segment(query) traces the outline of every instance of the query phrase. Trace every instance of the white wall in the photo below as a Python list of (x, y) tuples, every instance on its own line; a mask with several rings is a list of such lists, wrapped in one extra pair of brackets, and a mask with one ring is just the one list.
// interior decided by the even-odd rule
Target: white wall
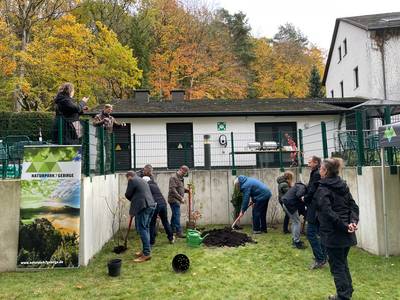
[[(374, 41), (371, 37), (372, 32), (361, 29), (348, 23), (340, 22), (326, 81), (326, 93), (327, 97), (331, 98), (331, 90), (334, 90), (335, 97), (341, 97), (340, 82), (344, 81), (344, 97), (363, 97), (384, 99), (381, 52)], [(387, 41), (384, 48), (385, 56), (387, 99), (396, 100), (400, 99), (400, 37), (393, 37)], [(353, 69), (358, 66), (359, 72), (359, 87), (355, 89), (355, 82)], [(343, 41), (346, 38), (348, 51), (347, 55), (343, 57), (344, 50)], [(342, 60), (339, 62), (338, 46), (342, 46)]]
[[(370, 92), (369, 88), (370, 84), (369, 79), (372, 75), (370, 71), (369, 50), (368, 50), (370, 42), (367, 31), (354, 26), (342, 21), (340, 22), (334, 47), (329, 68), (329, 70), (326, 82), (326, 93), (327, 97), (331, 98), (331, 90), (334, 90), (334, 98), (340, 98), (341, 96), (340, 82), (343, 81), (344, 85), (344, 97), (363, 96), (367, 96)], [(359, 86), (356, 90), (353, 69), (358, 66), (359, 72)], [(347, 41), (347, 54), (343, 58), (344, 50), (343, 42), (345, 38)], [(340, 45), (342, 49), (342, 58), (340, 63), (338, 49)]]
[[(81, 217), (80, 230), (81, 234), (80, 239), (80, 265), (87, 265), (92, 257), (101, 250), (105, 243), (108, 242), (113, 235), (113, 230), (112, 226), (114, 217), (112, 213), (115, 209), (118, 202), (119, 189), (118, 182), (118, 175), (107, 175), (105, 176), (83, 177), (82, 181), (81, 200)], [(117, 230), (116, 225), (114, 230)]]
[[(131, 124), (131, 134), (136, 133), (136, 166), (140, 167), (148, 163), (152, 164), (154, 168), (167, 167), (167, 160), (166, 123), (182, 123), (187, 122), (193, 124), (194, 144), (194, 154), (195, 166), (204, 166), (203, 134), (210, 134), (211, 138), (212, 166), (231, 166), (231, 143), (230, 132), (234, 132), (235, 151), (243, 151), (247, 150), (247, 144), (251, 141), (255, 141), (255, 123), (270, 122), (297, 122), (297, 129), (302, 129), (306, 126), (310, 127), (321, 123), (321, 121), (327, 121), (327, 128), (333, 129), (330, 120), (337, 120), (339, 117), (335, 115), (312, 115), (308, 116), (277, 116), (241, 117), (207, 117), (185, 118), (151, 118), (121, 119), (121, 121)], [(235, 155), (235, 162), (237, 166), (256, 166), (256, 155), (250, 154), (248, 155)], [(218, 139), (223, 133), (228, 139), (228, 146), (226, 147), (219, 144)], [(217, 122), (226, 122), (226, 131), (217, 132)], [(317, 147), (315, 143), (314, 148), (311, 155), (322, 155), (322, 147)], [(316, 136), (311, 136), (303, 141), (305, 145), (316, 138)], [(331, 149), (334, 143), (333, 140), (327, 140)]]

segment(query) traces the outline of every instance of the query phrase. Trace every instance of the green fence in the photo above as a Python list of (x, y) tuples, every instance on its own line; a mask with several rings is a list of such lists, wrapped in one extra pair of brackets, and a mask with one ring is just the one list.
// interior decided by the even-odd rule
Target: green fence
[[(381, 165), (381, 160), (378, 127), (384, 124), (388, 124), (392, 122), (400, 121), (400, 115), (390, 115), (389, 110), (379, 118), (375, 116), (370, 118), (366, 110), (357, 110), (338, 117), (334, 120), (324, 121), (318, 124), (299, 130), (299, 136), (301, 134), (300, 148), (301, 148), (302, 157), (310, 157), (314, 155), (318, 156), (322, 158), (335, 157), (343, 158), (347, 166), (357, 166), (359, 174), (362, 174), (362, 166), (374, 166)], [(400, 165), (400, 149), (393, 148), (385, 151), (384, 163), (390, 166)], [(397, 168), (391, 168), (393, 173)]]
[(115, 172), (115, 157), (114, 134), (101, 127), (94, 127), (89, 120), (83, 120), (74, 122), (61, 118), (54, 118), (54, 116), (49, 114), (43, 114), (38, 117), (37, 114), (24, 114), (25, 120), (21, 122), (28, 126), (16, 125), (19, 119), (13, 114), (4, 115), (0, 122), (2, 127), (0, 131), (0, 176), (2, 179), (13, 178), (19, 178), (21, 174), (24, 147), (28, 145), (82, 145), (82, 173), (86, 176), (97, 174), (103, 175)]

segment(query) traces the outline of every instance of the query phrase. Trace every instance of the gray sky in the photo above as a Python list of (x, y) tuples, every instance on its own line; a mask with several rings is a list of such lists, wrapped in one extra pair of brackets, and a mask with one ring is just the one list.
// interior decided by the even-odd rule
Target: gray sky
[(377, 1), (367, 0), (337, 0), (335, 1), (313, 0), (215, 0), (216, 7), (223, 7), (232, 13), (242, 10), (246, 14), (253, 33), (257, 37), (264, 36), (271, 37), (276, 33), (279, 25), (284, 24), (288, 22), (292, 23), (302, 31), (309, 39), (313, 43), (325, 50), (329, 49), (331, 39), (334, 27), (335, 19), (339, 17), (345, 17), (361, 15), (400, 11), (400, 0), (381, 0)]

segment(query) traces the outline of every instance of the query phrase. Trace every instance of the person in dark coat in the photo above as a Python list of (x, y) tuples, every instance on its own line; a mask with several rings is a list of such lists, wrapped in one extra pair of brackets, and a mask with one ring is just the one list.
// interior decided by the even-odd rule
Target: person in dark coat
[(142, 178), (145, 176), (151, 177), (149, 178), (154, 181), (155, 181), (155, 179), (153, 173), (153, 168), (151, 164), (146, 164), (143, 168), (136, 172), (137, 175)]
[[(74, 94), (74, 86), (70, 83), (64, 83), (60, 88), (54, 100), (56, 116), (53, 125), (53, 143), (58, 144), (59, 142), (59, 135), (62, 134), (62, 144), (67, 145), (79, 144), (79, 139), (82, 134), (81, 126), (80, 125), (79, 116), (88, 110), (87, 103), (88, 97), (83, 98), (79, 105), (75, 103), (73, 98)], [(60, 126), (61, 121), (61, 126), (62, 132), (59, 132)]]
[(292, 244), (295, 248), (300, 249), (305, 249), (304, 243), (300, 240), (301, 230), (301, 222), (299, 212), (299, 208), (301, 208), (303, 204), (302, 197), (306, 194), (307, 190), (306, 186), (302, 182), (297, 182), (294, 186), (289, 189), (282, 198), (283, 208), (288, 215), (291, 221), (292, 240)]
[[(293, 186), (294, 176), (293, 172), (287, 171), (282, 175), (277, 178), (278, 188), (278, 200), (283, 209), (283, 207), (282, 196)], [(290, 233), (289, 228), (288, 230), (289, 222), (289, 217), (287, 213), (285, 211), (285, 215), (283, 225), (283, 231), (285, 234)]]
[(314, 196), (316, 200), (316, 212), (320, 225), (321, 242), (325, 246), (327, 250), (330, 269), (334, 279), (337, 294), (329, 296), (328, 299), (351, 299), (353, 291), (352, 280), (348, 265), (347, 257), (351, 246), (357, 245), (355, 232), (358, 228), (359, 214), (359, 209), (352, 196), (346, 183), (338, 176), (341, 165), (339, 159), (325, 159), (320, 168), (320, 172), (321, 178), (319, 186)]
[(128, 180), (128, 184), (125, 196), (131, 203), (129, 212), (131, 216), (135, 216), (135, 221), (136, 229), (141, 238), (142, 244), (142, 251), (135, 253), (136, 258), (133, 262), (144, 262), (151, 259), (150, 232), (150, 222), (156, 208), (156, 203), (153, 198), (149, 185), (133, 171), (128, 171), (126, 175)]
[(253, 234), (267, 233), (267, 226), (266, 217), (268, 206), (269, 199), (270, 199), (272, 194), (271, 191), (264, 183), (257, 179), (240, 175), (236, 178), (234, 183), (235, 189), (240, 189), (240, 192), (243, 194), (242, 207), (241, 211), (238, 217), (240, 221), (240, 219), (244, 214), (247, 210), (250, 205), (253, 205)]
[(154, 199), (157, 204), (157, 206), (150, 223), (150, 244), (154, 246), (157, 233), (156, 226), (157, 217), (159, 216), (160, 218), (170, 243), (173, 244), (175, 240), (173, 234), (171, 227), (168, 221), (167, 207), (167, 203), (156, 182), (148, 176), (143, 176), (143, 180), (147, 182), (149, 186)]
[(304, 202), (307, 207), (307, 213), (306, 217), (307, 223), (307, 228), (306, 235), (312, 249), (314, 257), (314, 262), (310, 265), (310, 269), (317, 269), (322, 268), (326, 264), (327, 260), (326, 251), (325, 247), (321, 244), (320, 237), (319, 228), (319, 224), (318, 220), (316, 216), (316, 202), (313, 197), (319, 185), (319, 182), (321, 178), (319, 172), (321, 161), (320, 157), (314, 156), (308, 160), (308, 166), (311, 171), (306, 195), (304, 197)]

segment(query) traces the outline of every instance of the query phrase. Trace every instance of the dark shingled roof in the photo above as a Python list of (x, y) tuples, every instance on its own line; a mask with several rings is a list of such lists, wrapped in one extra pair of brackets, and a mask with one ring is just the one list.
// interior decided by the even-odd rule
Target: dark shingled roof
[(393, 12), (391, 13), (386, 13), (370, 15), (359, 16), (339, 18), (336, 19), (334, 30), (332, 38), (329, 52), (326, 65), (322, 82), (323, 85), (325, 85), (333, 51), (334, 51), (334, 47), (339, 25), (341, 21), (348, 23), (365, 30), (369, 31), (390, 28), (396, 28), (400, 27), (400, 12)]
[[(120, 117), (167, 117), (221, 116), (240, 116), (263, 115), (322, 115), (342, 113), (348, 109), (335, 105), (324, 103), (323, 99), (253, 99), (231, 100), (210, 100), (206, 99), (198, 100), (172, 101), (165, 100), (161, 101), (157, 100), (151, 100), (147, 102), (132, 100), (118, 100), (113, 103), (113, 115)], [(351, 98), (352, 103), (361, 104), (366, 99), (358, 98)], [(94, 108), (90, 114), (94, 114), (102, 110), (102, 104)], [(335, 100), (329, 99), (331, 102)], [(339, 98), (336, 102), (340, 102)]]
[(341, 20), (366, 30), (374, 30), (378, 29), (391, 28), (400, 27), (400, 12), (394, 12), (390, 13), (385, 13), (379, 14), (348, 17), (338, 19)]

